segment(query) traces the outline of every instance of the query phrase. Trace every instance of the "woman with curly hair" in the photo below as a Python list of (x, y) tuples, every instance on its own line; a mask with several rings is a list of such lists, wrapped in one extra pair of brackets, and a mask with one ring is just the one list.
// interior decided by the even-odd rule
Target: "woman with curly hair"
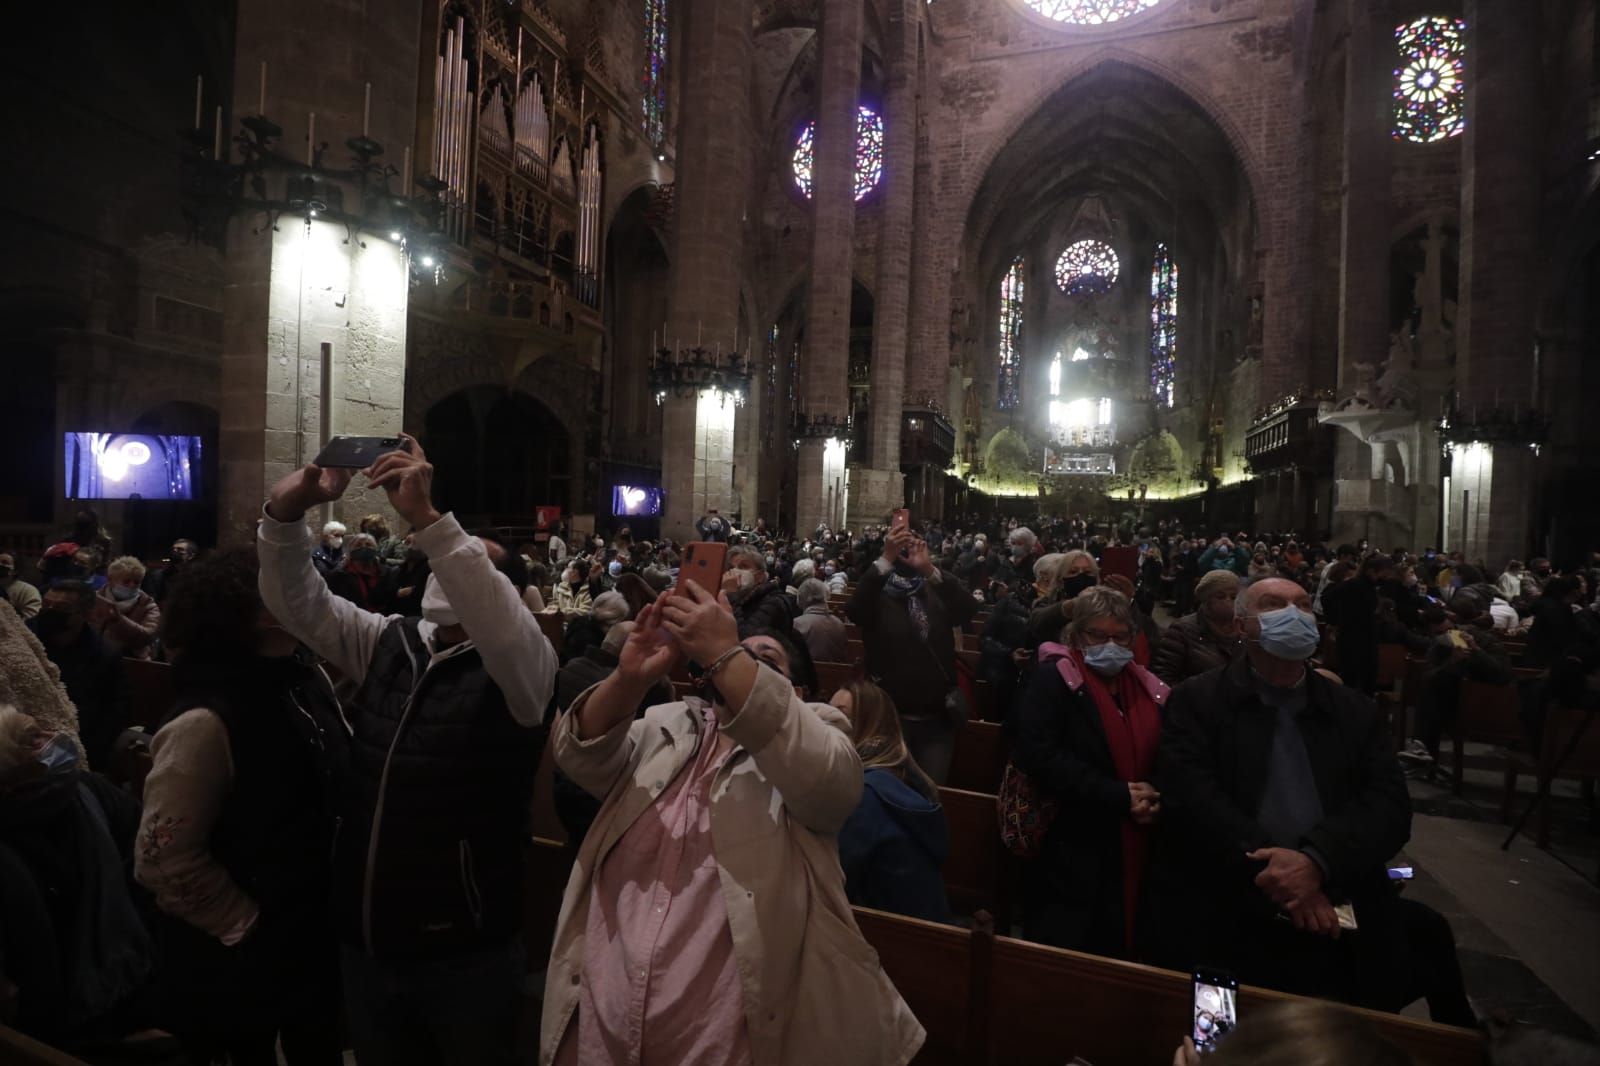
[(135, 856), (135, 876), (154, 896), (162, 915), (164, 1025), (181, 1038), (194, 1063), (227, 1054), (236, 1066), (276, 1063), (274, 1047), (280, 1037), (289, 1066), (340, 1062), (338, 956), (327, 912), (334, 826), (329, 796), (349, 734), (330, 682), (266, 610), (257, 591), (258, 565), (254, 549), (224, 552), (188, 566), (164, 602), (162, 640), (174, 657), (175, 705), (154, 739)]

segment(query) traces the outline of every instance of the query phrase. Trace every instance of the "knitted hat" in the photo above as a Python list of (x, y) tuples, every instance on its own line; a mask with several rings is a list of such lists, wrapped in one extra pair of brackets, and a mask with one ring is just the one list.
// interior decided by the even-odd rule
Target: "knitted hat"
[(1196, 582), (1194, 594), (1197, 601), (1202, 601), (1221, 591), (1227, 591), (1229, 595), (1236, 595), (1239, 587), (1239, 576), (1231, 570), (1211, 570)]

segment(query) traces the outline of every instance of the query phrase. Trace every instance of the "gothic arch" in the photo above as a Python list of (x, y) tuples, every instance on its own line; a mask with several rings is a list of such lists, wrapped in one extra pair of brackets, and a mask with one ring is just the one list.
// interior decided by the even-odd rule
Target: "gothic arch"
[(1021, 129), (1036, 118), (1046, 105), (1069, 85), (1104, 68), (1120, 66), (1137, 70), (1164, 82), (1184, 96), (1215, 125), (1227, 141), (1245, 177), (1252, 211), (1258, 213), (1262, 204), (1271, 202), (1262, 196), (1267, 183), (1261, 162), (1227, 108), (1199, 82), (1160, 60), (1114, 45), (1096, 51), (1064, 69), (1054, 80), (1044, 82), (1014, 110), (1011, 116), (966, 166), (958, 201), (959, 211), (952, 216), (966, 222), (972, 213), (975, 199), (995, 163)]

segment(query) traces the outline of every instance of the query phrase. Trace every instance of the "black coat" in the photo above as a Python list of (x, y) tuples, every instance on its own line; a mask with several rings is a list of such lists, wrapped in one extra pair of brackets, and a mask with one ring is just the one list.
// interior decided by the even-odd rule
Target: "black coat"
[(751, 589), (747, 596), (732, 606), (741, 637), (764, 630), (769, 630), (792, 635), (793, 620), (797, 612), (795, 602), (778, 582), (770, 579)]
[(846, 615), (862, 629), (866, 671), (889, 693), (901, 714), (925, 717), (942, 716), (945, 695), (956, 683), (956, 660), (953, 627), (963, 625), (976, 614), (977, 605), (966, 588), (953, 574), (942, 572), (940, 581), (926, 583), (922, 592), (930, 624), (926, 643), (920, 639), (904, 601), (886, 594), (888, 574), (873, 564), (864, 574), (846, 608)]
[(1370, 693), (1375, 685), (1377, 673), (1378, 616), (1379, 596), (1377, 583), (1357, 575), (1332, 586), (1324, 592), (1322, 600), (1325, 620), (1337, 628), (1337, 661), (1339, 674), (1350, 687)]
[(1107, 956), (1125, 955), (1121, 827), (1130, 814), (1129, 787), (1117, 776), (1098, 708), (1086, 688), (1071, 690), (1053, 662), (1039, 665), (1016, 708), (1017, 736), (1011, 757), (1039, 792), (1057, 800), (1060, 811), (1045, 836), (1040, 854), (1026, 864), (1024, 878), (1026, 939)]
[[(1255, 818), (1267, 783), (1276, 712), (1259, 701), (1249, 660), (1242, 657), (1226, 667), (1193, 678), (1176, 687), (1168, 703), (1154, 784), (1162, 794), (1162, 812), (1147, 872), (1144, 922), (1146, 956), (1163, 965), (1189, 970), (1199, 961), (1231, 968), (1242, 981), (1285, 987), (1284, 957), (1275, 958), (1262, 945), (1278, 945), (1285, 931), (1274, 907), (1253, 883), (1262, 865), (1246, 859), (1245, 852), (1270, 845), (1315, 849), (1329, 865), (1325, 891), (1332, 902), (1354, 902), (1364, 950), (1378, 950), (1388, 935), (1396, 899), (1388, 882), (1385, 865), (1410, 839), (1411, 809), (1404, 778), (1391, 750), (1388, 724), (1372, 700), (1313, 671), (1307, 675), (1308, 705), (1300, 723), (1324, 817), (1300, 842), (1272, 842)], [(1312, 952), (1326, 946), (1306, 934), (1296, 934)]]

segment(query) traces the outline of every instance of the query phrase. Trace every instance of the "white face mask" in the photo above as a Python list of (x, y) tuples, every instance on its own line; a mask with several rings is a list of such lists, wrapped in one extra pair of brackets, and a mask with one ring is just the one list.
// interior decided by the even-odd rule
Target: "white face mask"
[(756, 575), (752, 571), (740, 568), (735, 570), (739, 587), (739, 591), (746, 592), (753, 588), (756, 583)]
[(441, 627), (459, 625), (459, 620), (440, 586), (436, 575), (430, 574), (427, 580), (421, 606), (423, 619)]

